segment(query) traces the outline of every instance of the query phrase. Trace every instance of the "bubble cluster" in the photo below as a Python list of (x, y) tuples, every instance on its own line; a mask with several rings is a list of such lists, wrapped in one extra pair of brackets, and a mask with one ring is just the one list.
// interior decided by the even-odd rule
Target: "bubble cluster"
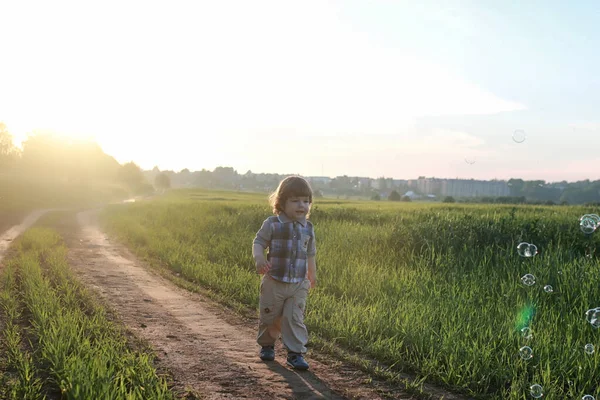
[(524, 257), (529, 258), (534, 256), (538, 253), (537, 246), (534, 246), (536, 245), (525, 242), (521, 242), (517, 247), (518, 254), (522, 257)]
[(528, 346), (524, 346), (519, 349), (519, 353), (520, 357), (524, 360), (528, 360), (532, 358), (533, 358), (533, 350)]
[[(600, 216), (596, 214), (585, 214), (579, 218), (579, 224), (582, 232), (589, 235), (595, 232), (600, 226)], [(525, 242), (518, 243), (517, 250), (520, 257), (531, 258), (538, 254), (538, 250), (535, 245)], [(586, 311), (585, 316), (587, 321), (592, 327), (596, 329), (600, 328), (600, 306)], [(532, 384), (529, 388), (531, 397), (538, 399), (544, 396), (544, 391), (542, 386), (538, 384)], [(534, 356), (532, 348), (528, 346), (522, 346), (519, 350), (519, 355), (522, 360), (531, 360)], [(526, 286), (533, 286), (536, 282), (536, 278), (532, 273), (527, 273), (521, 277), (521, 283)], [(532, 339), (531, 329), (528, 326), (524, 326), (520, 331), (522, 337), (526, 340)], [(513, 136), (513, 140), (519, 143), (525, 140), (525, 132), (518, 130)], [(595, 352), (595, 347), (593, 343), (588, 343), (584, 346), (584, 353), (592, 356)], [(543, 287), (544, 292), (553, 294), (554, 290), (551, 285), (547, 284)], [(592, 395), (587, 394), (582, 396), (582, 400), (596, 400)], [(591, 257), (593, 253), (593, 249), (589, 248), (586, 251), (586, 256)], [(562, 271), (558, 271), (558, 275), (562, 275)]]
[(518, 129), (513, 132), (513, 137), (512, 135), (513, 141), (515, 141), (517, 143), (521, 143), (525, 141), (526, 137), (526, 134), (524, 130)]
[(536, 280), (535, 276), (532, 274), (525, 274), (525, 275), (521, 277), (521, 282), (526, 286), (531, 286), (535, 284)]
[(586, 214), (579, 218), (579, 223), (581, 231), (586, 234), (592, 234), (597, 229), (600, 224), (600, 217), (596, 214)]
[(590, 309), (586, 311), (586, 320), (595, 328), (599, 328), (600, 326), (600, 307)]
[(476, 158), (474, 157), (465, 157), (465, 159), (464, 159), (467, 164), (472, 165), (476, 162)]
[(530, 386), (530, 393), (532, 397), (536, 398), (540, 398), (544, 395), (542, 386), (538, 384), (534, 384)]

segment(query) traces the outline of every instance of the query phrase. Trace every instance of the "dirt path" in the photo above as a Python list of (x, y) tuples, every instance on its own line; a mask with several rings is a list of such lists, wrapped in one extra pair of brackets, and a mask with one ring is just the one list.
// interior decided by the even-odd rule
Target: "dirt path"
[[(247, 321), (202, 296), (182, 289), (145, 266), (123, 246), (110, 241), (97, 225), (97, 210), (77, 213), (77, 221), (63, 222), (60, 228), (69, 248), (69, 263), (83, 282), (96, 291), (135, 335), (146, 340), (157, 354), (159, 368), (170, 372), (174, 381), (174, 390), (181, 396), (193, 392), (201, 398), (214, 399), (414, 399), (411, 396), (389, 385), (371, 380), (363, 373), (355, 368), (330, 360), (326, 357), (308, 357), (310, 371), (298, 372), (285, 366), (285, 352), (278, 343), (276, 361), (263, 363), (258, 357), (259, 348), (255, 341), (256, 321)], [(0, 238), (13, 238), (33, 223), (41, 214), (30, 215), (19, 228), (14, 228)], [(460, 397), (441, 392), (434, 398), (456, 399)], [(0, 247), (0, 261), (5, 249)], [(0, 240), (0, 246), (6, 246), (4, 240)]]
[(46, 213), (52, 210), (38, 210), (31, 213), (25, 218), (21, 224), (16, 225), (11, 228), (0, 234), (0, 263), (3, 259), (4, 255), (14, 239), (15, 239), (30, 227), (42, 216)]

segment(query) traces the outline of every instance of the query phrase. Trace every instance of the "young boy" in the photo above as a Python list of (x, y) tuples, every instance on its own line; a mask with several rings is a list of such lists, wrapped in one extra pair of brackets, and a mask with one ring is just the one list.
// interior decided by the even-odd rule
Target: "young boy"
[[(296, 369), (305, 370), (310, 368), (303, 356), (306, 351), (306, 344), (308, 340), (308, 332), (304, 322), (304, 316), (308, 291), (317, 285), (315, 260), (316, 250), (315, 236), (312, 223), (308, 219), (312, 202), (312, 191), (307, 181), (299, 176), (290, 176), (281, 181), (277, 189), (269, 198), (275, 215), (268, 218), (264, 221), (253, 242), (253, 255), (258, 273), (263, 275), (260, 290), (260, 318), (257, 341), (261, 346), (260, 359), (271, 362), (275, 358), (274, 345), (280, 334), (284, 345), (288, 351), (287, 364)], [(268, 248), (268, 254), (265, 259), (264, 250)]]

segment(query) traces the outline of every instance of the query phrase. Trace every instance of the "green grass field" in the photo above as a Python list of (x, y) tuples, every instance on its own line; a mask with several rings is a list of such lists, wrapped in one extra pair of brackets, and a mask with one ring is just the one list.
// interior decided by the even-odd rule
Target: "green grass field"
[[(590, 356), (583, 351), (586, 344), (600, 345), (600, 333), (585, 320), (585, 311), (600, 304), (600, 266), (595, 254), (585, 257), (598, 248), (598, 237), (584, 235), (577, 226), (580, 215), (598, 210), (580, 207), (499, 206), (337, 201), (318, 198), (311, 217), (316, 229), (319, 288), (311, 291), (306, 321), (314, 341), (333, 343), (391, 366), (388, 372), (407, 372), (473, 397), (489, 399), (531, 399), (530, 385), (541, 384), (546, 399), (580, 398), (585, 394), (597, 395), (598, 351)], [(166, 266), (190, 282), (201, 285), (231, 303), (257, 308), (259, 276), (255, 274), (250, 245), (263, 220), (271, 213), (264, 194), (179, 190), (149, 202), (112, 206), (102, 215), (107, 230), (155, 265)], [(520, 258), (515, 247), (522, 241), (536, 244), (540, 254), (532, 258)], [(536, 276), (536, 285), (524, 287), (519, 278), (528, 272)], [(533, 349), (533, 359), (521, 360), (518, 350), (526, 344)], [(521, 328), (528, 326), (533, 333), (531, 340), (522, 337)], [(542, 289), (547, 283), (555, 288), (551, 294)]]
[(46, 398), (79, 399), (166, 399), (173, 398), (164, 378), (158, 376), (152, 362), (153, 356), (150, 351), (132, 350), (120, 326), (113, 323), (103, 307), (95, 302), (88, 292), (74, 277), (66, 260), (67, 250), (57, 232), (46, 228), (34, 228), (29, 230), (14, 244), (12, 257), (5, 263), (0, 276), (0, 386), (0, 399), (42, 399)]

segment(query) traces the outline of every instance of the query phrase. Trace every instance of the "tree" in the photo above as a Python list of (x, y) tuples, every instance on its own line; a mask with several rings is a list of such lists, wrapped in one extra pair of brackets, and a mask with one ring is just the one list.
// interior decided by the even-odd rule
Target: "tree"
[(41, 133), (36, 133), (29, 136), (23, 143), (23, 148), (19, 163), (22, 170), (46, 179), (50, 178), (69, 181), (87, 181), (98, 178), (113, 180), (122, 166), (114, 158), (104, 153), (100, 146), (93, 141), (68, 138), (53, 134)]
[(443, 203), (455, 203), (455, 199), (451, 196), (446, 196), (443, 201)]
[(402, 197), (396, 190), (393, 190), (390, 194), (388, 198), (388, 200), (393, 201), (400, 201)]
[(226, 188), (231, 188), (237, 185), (238, 176), (237, 171), (230, 167), (225, 167), (217, 166), (212, 173), (213, 182), (216, 182), (218, 186)]
[(18, 150), (14, 145), (12, 136), (9, 132), (4, 123), (0, 123), (0, 169), (10, 165), (14, 163), (16, 159), (18, 154)]
[(167, 189), (171, 187), (171, 181), (169, 177), (165, 172), (161, 172), (155, 176), (154, 183), (155, 186), (160, 189)]
[(405, 195), (401, 197), (401, 201), (404, 202), (410, 202), (412, 201), (410, 197)]
[(123, 165), (122, 165), (118, 172), (118, 176), (120, 180), (132, 189), (136, 189), (145, 183), (145, 179), (146, 180), (140, 167), (133, 162), (129, 162)]

